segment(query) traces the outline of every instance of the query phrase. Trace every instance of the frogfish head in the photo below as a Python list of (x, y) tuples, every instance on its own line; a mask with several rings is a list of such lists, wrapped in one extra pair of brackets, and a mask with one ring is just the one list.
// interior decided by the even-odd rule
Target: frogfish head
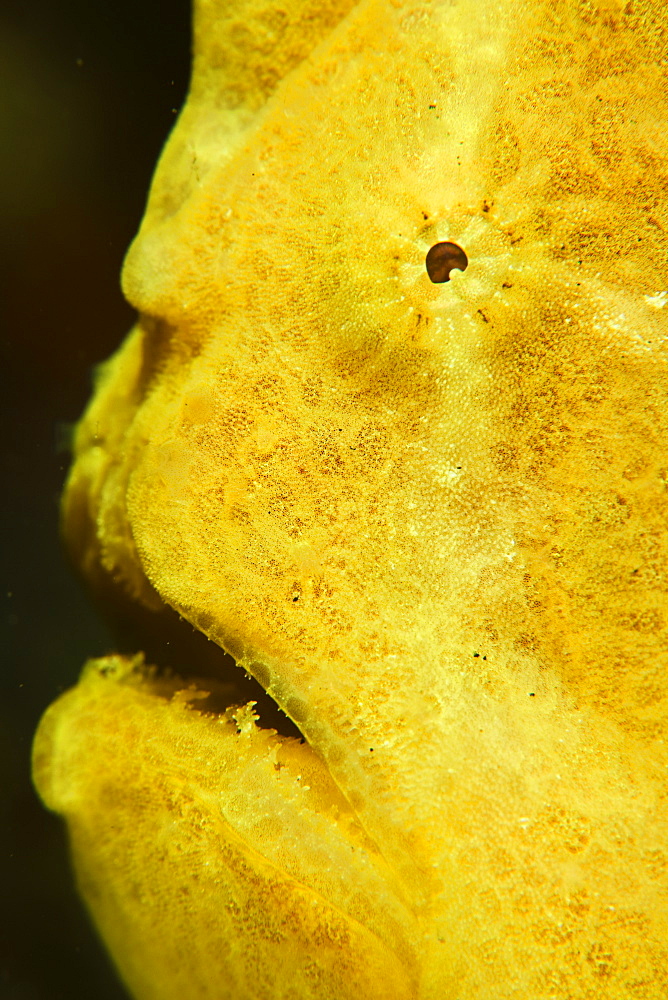
[[(191, 94), (159, 163), (142, 225), (126, 259), (122, 283), (139, 321), (101, 374), (80, 426), (62, 510), (64, 538), (94, 593), (134, 630), (136, 653), (89, 662), (78, 685), (46, 712), (35, 741), (34, 775), (42, 799), (67, 819), (79, 887), (131, 993), (139, 999), (486, 1000), (493, 998), (658, 1000), (668, 994), (667, 640), (668, 574), (668, 279), (666, 227), (668, 89), (658, 40), (668, 29), (664, 5), (542, 0), (329, 1), (198, 0)], [(162, 633), (160, 659), (149, 651)]]

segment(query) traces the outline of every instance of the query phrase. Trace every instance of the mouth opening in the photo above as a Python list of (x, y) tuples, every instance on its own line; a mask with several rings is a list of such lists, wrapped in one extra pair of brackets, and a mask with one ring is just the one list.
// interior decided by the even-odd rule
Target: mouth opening
[(130, 656), (142, 651), (146, 662), (157, 668), (159, 673), (173, 673), (184, 679), (213, 680), (217, 690), (225, 689), (226, 703), (213, 696), (208, 700), (207, 709), (223, 712), (230, 707), (255, 702), (254, 713), (261, 728), (275, 730), (279, 736), (305, 741), (302, 733), (291, 719), (285, 714), (257, 680), (237, 665), (233, 657), (195, 628), (165, 603), (159, 611), (147, 609), (115, 591), (112, 604), (108, 600), (100, 601), (100, 609), (109, 626), (115, 641), (114, 652)]

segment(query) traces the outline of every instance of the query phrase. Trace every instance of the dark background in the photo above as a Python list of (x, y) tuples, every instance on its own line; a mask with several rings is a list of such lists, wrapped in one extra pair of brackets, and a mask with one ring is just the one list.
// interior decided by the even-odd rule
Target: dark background
[(85, 658), (110, 651), (111, 641), (65, 561), (58, 538), (58, 499), (69, 460), (61, 445), (64, 427), (78, 418), (89, 396), (93, 366), (111, 353), (133, 321), (133, 312), (122, 300), (118, 281), (123, 255), (138, 226), (155, 162), (185, 94), (189, 69), (190, 11), (186, 0), (6, 0), (0, 7), (0, 404), (2, 408), (2, 656), (0, 676), (0, 1000), (122, 1000), (126, 997), (74, 891), (61, 823), (41, 807), (28, 776), (31, 739), (41, 713), (62, 690), (74, 683)]

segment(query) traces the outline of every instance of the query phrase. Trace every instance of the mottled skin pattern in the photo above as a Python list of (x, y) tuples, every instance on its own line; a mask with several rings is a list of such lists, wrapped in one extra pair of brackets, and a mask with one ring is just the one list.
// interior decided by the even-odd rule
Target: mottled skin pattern
[[(80, 888), (132, 993), (139, 999), (316, 1000), (664, 1000), (668, 994), (668, 798), (666, 619), (668, 608), (668, 148), (668, 15), (663, 1), (381, 0), (330, 3), (199, 0), (192, 94), (158, 167), (144, 222), (125, 262), (124, 291), (140, 313), (138, 325), (106, 367), (77, 435), (75, 459), (64, 502), (64, 532), (83, 571), (98, 592), (115, 589), (156, 615), (165, 603), (233, 655), (300, 728), (305, 744), (257, 727), (250, 708), (223, 708), (235, 696), (206, 679), (197, 688), (118, 656), (89, 665), (79, 685), (48, 710), (35, 742), (35, 779), (46, 804), (67, 817)], [(426, 275), (425, 254), (439, 240), (463, 247), (469, 267), (437, 285)]]

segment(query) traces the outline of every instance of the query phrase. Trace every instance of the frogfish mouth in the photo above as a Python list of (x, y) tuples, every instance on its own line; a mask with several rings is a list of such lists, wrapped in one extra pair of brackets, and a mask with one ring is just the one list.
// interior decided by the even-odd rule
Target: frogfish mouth
[(46, 711), (34, 742), (34, 780), (45, 805), (66, 818), (79, 889), (130, 993), (138, 1000), (663, 1000), (668, 996), (668, 174), (668, 7), (660, 0), (235, 0), (196, 0), (191, 93), (158, 164), (143, 222), (125, 261), (122, 286), (139, 319), (120, 349), (99, 371), (94, 396), (78, 427), (63, 505), (63, 534), (74, 561), (118, 630), (117, 652), (88, 663), (78, 684)]

